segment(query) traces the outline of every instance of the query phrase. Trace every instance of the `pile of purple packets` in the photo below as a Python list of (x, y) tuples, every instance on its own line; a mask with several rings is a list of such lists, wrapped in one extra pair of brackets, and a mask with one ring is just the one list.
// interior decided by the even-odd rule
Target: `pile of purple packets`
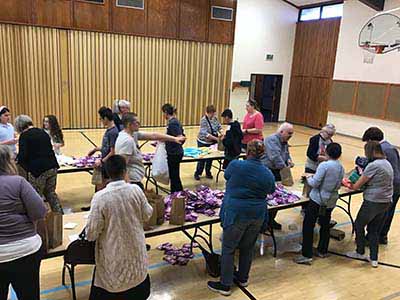
[[(191, 250), (191, 244), (188, 243), (183, 245), (182, 248), (178, 248), (167, 242), (157, 247), (158, 250), (163, 251), (164, 251), (164, 256), (163, 260), (172, 265), (180, 265), (182, 266), (187, 265), (190, 260), (194, 257), (194, 255)], [(198, 244), (194, 243), (192, 247), (198, 247)]]
[(95, 155), (97, 156), (90, 156), (92, 157), (87, 156), (75, 159), (73, 165), (78, 168), (91, 167), (93, 167), (95, 163), (96, 160), (101, 158), (100, 155)]
[(168, 196), (164, 199), (166, 208), (165, 212), (165, 216), (166, 220), (169, 220), (172, 203), (172, 200), (177, 197), (184, 197), (186, 200), (186, 213), (185, 220), (188, 222), (193, 222), (197, 221), (198, 214), (203, 214), (208, 216), (212, 216), (216, 215), (216, 209), (221, 207), (222, 201), (224, 197), (224, 192), (217, 190), (213, 190), (206, 186), (200, 185), (195, 191), (191, 191), (186, 189), (183, 191), (174, 193)]
[(301, 199), (300, 198), (300, 197), (296, 195), (285, 189), (283, 185), (281, 184), (276, 184), (276, 189), (274, 193), (267, 196), (267, 202), (268, 206), (275, 206), (285, 204), (293, 203)]
[(143, 153), (142, 156), (144, 161), (148, 161), (147, 162), (152, 160), (154, 158), (155, 154), (156, 153)]

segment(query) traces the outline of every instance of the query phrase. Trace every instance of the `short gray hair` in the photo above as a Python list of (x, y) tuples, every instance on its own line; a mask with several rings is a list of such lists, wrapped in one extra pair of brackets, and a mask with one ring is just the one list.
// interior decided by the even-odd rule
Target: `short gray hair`
[(321, 131), (325, 131), (327, 133), (331, 135), (334, 135), (336, 133), (336, 129), (335, 125), (331, 124), (326, 124), (322, 129)]
[(26, 115), (20, 115), (16, 117), (15, 122), (15, 128), (19, 134), (20, 133), (21, 133), (30, 126), (33, 126), (33, 123), (32, 118)]
[(277, 131), (278, 133), (286, 130), (294, 128), (293, 127), (293, 125), (291, 123), (285, 122), (281, 124)]
[(122, 99), (116, 99), (114, 102), (112, 111), (114, 112), (112, 113), (120, 113), (120, 107), (126, 107), (130, 108), (130, 102), (126, 100)]

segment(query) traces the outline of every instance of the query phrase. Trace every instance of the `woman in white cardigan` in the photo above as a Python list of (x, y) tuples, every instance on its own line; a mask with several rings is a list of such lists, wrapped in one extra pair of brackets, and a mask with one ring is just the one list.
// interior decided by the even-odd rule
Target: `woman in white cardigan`
[(96, 264), (95, 274), (89, 300), (110, 300), (115, 299), (122, 300), (126, 299), (145, 300), (150, 296), (150, 281), (148, 273), (148, 263), (143, 225), (152, 215), (152, 208), (149, 204), (143, 192), (138, 186), (129, 184), (124, 180), (126, 176), (126, 162), (124, 158), (115, 154), (106, 161), (105, 168), (111, 179), (106, 188), (96, 193), (93, 197), (87, 227), (87, 237), (89, 241), (96, 241), (96, 248), (95, 252)]

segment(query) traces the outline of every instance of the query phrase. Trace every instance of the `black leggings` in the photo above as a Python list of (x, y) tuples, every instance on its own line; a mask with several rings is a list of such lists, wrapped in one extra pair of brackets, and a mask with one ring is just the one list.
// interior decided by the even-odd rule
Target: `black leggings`
[(173, 155), (168, 154), (168, 163), (170, 182), (170, 187), (171, 193), (172, 193), (184, 190), (183, 189), (182, 183), (180, 177), (180, 164), (182, 160), (183, 156), (183, 154)]
[(9, 285), (11, 284), (19, 300), (40, 300), (40, 286), (39, 275), (42, 252), (40, 250), (35, 253), (10, 262), (0, 263), (0, 300), (7, 300), (9, 289)]

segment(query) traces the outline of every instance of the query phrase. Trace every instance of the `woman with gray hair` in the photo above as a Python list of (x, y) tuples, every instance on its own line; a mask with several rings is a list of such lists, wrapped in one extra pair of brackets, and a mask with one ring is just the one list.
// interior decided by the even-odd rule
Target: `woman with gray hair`
[(130, 102), (126, 100), (122, 99), (116, 99), (114, 102), (112, 110), (114, 118), (114, 123), (118, 130), (119, 131), (120, 131), (124, 128), (122, 122), (122, 116), (129, 112), (130, 110)]
[(41, 258), (41, 251), (42, 241), (36, 230), (35, 223), (45, 217), (46, 209), (42, 199), (27, 181), (23, 177), (17, 176), (17, 170), (9, 147), (4, 145), (0, 145), (0, 245), (0, 299), (7, 299), (10, 283), (16, 293), (19, 300), (40, 300), (40, 289), (39, 274)]
[(332, 138), (336, 132), (336, 127), (332, 124), (326, 124), (321, 130), (318, 134), (310, 138), (308, 147), (307, 152), (307, 159), (305, 167), (305, 173), (315, 174), (318, 166), (321, 162), (326, 161), (329, 159), (326, 153), (326, 148), (329, 144), (333, 142)]
[(20, 133), (19, 142), (19, 152), (17, 156), (18, 163), (27, 173), (28, 180), (40, 195), (44, 197), (47, 202), (49, 202), (52, 211), (63, 213), (63, 210), (56, 192), (57, 174), (58, 165), (49, 135), (42, 129), (34, 127), (32, 119), (28, 116), (24, 115), (19, 115), (15, 120), (15, 127), (18, 133)]

